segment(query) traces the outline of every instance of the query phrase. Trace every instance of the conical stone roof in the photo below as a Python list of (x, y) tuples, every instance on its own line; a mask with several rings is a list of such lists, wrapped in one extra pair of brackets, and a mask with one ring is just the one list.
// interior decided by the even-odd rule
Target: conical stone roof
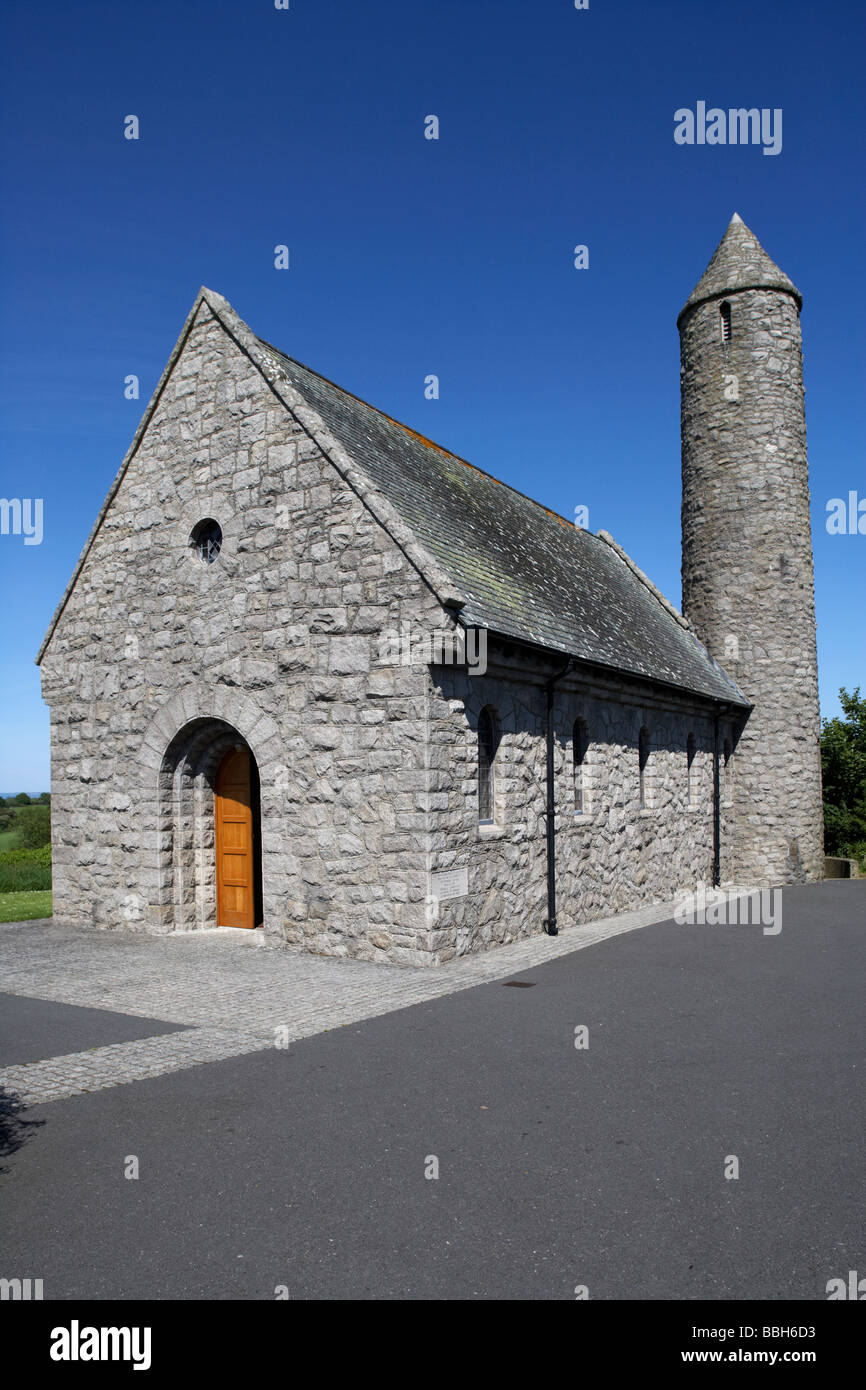
[(735, 212), (706, 270), (690, 295), (677, 320), (678, 324), (687, 311), (707, 300), (720, 297), (726, 294), (749, 289), (773, 289), (790, 294), (801, 309), (802, 296), (794, 284), (766, 253), (755, 236)]

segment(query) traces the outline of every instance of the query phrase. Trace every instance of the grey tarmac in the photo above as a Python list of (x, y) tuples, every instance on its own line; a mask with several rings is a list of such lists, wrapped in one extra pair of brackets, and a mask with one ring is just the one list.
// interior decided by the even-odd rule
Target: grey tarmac
[[(866, 1266), (861, 1200), (866, 1054), (862, 1017), (866, 963), (866, 884), (838, 882), (784, 890), (784, 929), (772, 937), (753, 927), (646, 925), (482, 982), (273, 1047), (33, 1107), (10, 1122), (0, 1204), (2, 1276), (43, 1278), (46, 1298), (263, 1299), (285, 1285), (291, 1299), (573, 1299), (576, 1286), (587, 1285), (590, 1299), (825, 1299), (827, 1281)], [(311, 962), (297, 955), (296, 967), (356, 968), (358, 962)], [(139, 1159), (139, 1179), (122, 1176), (130, 1155)], [(588, 1028), (588, 1048), (574, 1047), (578, 1027)], [(739, 1162), (739, 1178), (724, 1178), (731, 1156)], [(270, 963), (271, 955), (252, 950), (242, 958)], [(424, 1177), (435, 1157), (440, 1177)]]

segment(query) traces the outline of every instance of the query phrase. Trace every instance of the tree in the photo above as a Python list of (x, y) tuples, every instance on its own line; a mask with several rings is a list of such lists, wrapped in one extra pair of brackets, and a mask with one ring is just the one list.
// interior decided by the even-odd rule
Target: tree
[(19, 842), (21, 848), (39, 848), (50, 843), (50, 812), (48, 807), (44, 805), (34, 804), (19, 810), (16, 817), (15, 827), (19, 832)]
[(851, 694), (842, 686), (839, 697), (845, 719), (835, 718), (823, 721), (821, 745), (826, 849), (828, 854), (863, 860), (866, 856), (866, 698), (861, 697), (859, 685)]

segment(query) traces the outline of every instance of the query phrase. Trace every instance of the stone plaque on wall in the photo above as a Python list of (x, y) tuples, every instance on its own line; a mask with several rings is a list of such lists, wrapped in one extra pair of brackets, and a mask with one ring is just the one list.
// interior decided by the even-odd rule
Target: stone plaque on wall
[(468, 870), (466, 866), (445, 871), (431, 873), (431, 895), (441, 900), (463, 896), (468, 893)]

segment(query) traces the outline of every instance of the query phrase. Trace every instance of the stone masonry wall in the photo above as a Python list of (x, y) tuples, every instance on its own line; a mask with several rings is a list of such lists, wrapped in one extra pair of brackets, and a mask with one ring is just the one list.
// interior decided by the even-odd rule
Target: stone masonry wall
[[(442, 625), (444, 613), (403, 554), (267, 386), (259, 372), (203, 304), (66, 605), (42, 663), (44, 695), (51, 709), (55, 915), (63, 921), (170, 931), (174, 926), (172, 808), (159, 791), (165, 751), (179, 730), (197, 720), (220, 720), (236, 728), (256, 756), (261, 782), (265, 930), (270, 936), (315, 951), (414, 964), (431, 959), (426, 920), (424, 670), (416, 666), (379, 668), (377, 635), (402, 623)], [(223, 530), (222, 552), (214, 565), (204, 565), (187, 544), (192, 528), (204, 516), (216, 518)]]
[(731, 338), (722, 342), (719, 298), (710, 299), (689, 310), (682, 319), (683, 609), (711, 653), (755, 704), (734, 756), (735, 808), (732, 876), (757, 887), (820, 878), (823, 868), (821, 785), (814, 593), (799, 313), (792, 295), (764, 288), (726, 294), (731, 310)]
[[(665, 901), (702, 883), (713, 883), (713, 717), (705, 704), (675, 695), (663, 696), (644, 685), (590, 678), (584, 674), (557, 684), (554, 702), (557, 889), (559, 927), (572, 926), (645, 903)], [(432, 905), (433, 943), (441, 960), (541, 932), (547, 913), (545, 825), (546, 793), (546, 697), (539, 670), (512, 652), (503, 667), (491, 663), (484, 677), (444, 667), (433, 670), (429, 711), (431, 779), (430, 866), (433, 887), (440, 874), (465, 870), (467, 895), (439, 900)], [(478, 717), (485, 705), (495, 709), (501, 736), (494, 764), (496, 825), (479, 825), (477, 783)], [(572, 738), (576, 719), (584, 718), (590, 743), (584, 765), (584, 814), (575, 814)], [(650, 752), (646, 773), (646, 809), (640, 809), (638, 739), (642, 725), (650, 732)], [(687, 743), (690, 732), (695, 737), (691, 807), (688, 803)], [(727, 835), (723, 797), (722, 844)]]
[[(97, 534), (42, 661), (43, 689), (51, 710), (55, 913), (59, 921), (164, 932), (214, 926), (213, 774), (235, 731), (255, 755), (261, 783), (264, 926), (270, 940), (329, 954), (425, 966), (541, 931), (546, 914), (544, 666), (517, 650), (492, 651), (487, 675), (404, 657), (403, 638), (423, 654), (426, 636), (454, 625), (407, 558), (204, 303)], [(558, 909), (564, 927), (674, 895), (713, 878), (713, 717), (706, 703), (645, 685), (581, 674), (562, 680), (555, 697)], [(501, 735), (494, 771), (496, 823), (478, 826), (477, 723), (485, 704), (496, 709)], [(205, 516), (218, 520), (224, 535), (219, 559), (205, 566), (189, 546), (190, 531)], [(575, 816), (571, 734), (577, 717), (586, 720), (585, 812)], [(644, 724), (651, 735), (644, 810), (639, 804), (638, 735)], [(687, 803), (686, 749), (689, 733), (695, 737), (691, 808)], [(445, 886), (457, 870), (468, 891), (449, 898)]]

